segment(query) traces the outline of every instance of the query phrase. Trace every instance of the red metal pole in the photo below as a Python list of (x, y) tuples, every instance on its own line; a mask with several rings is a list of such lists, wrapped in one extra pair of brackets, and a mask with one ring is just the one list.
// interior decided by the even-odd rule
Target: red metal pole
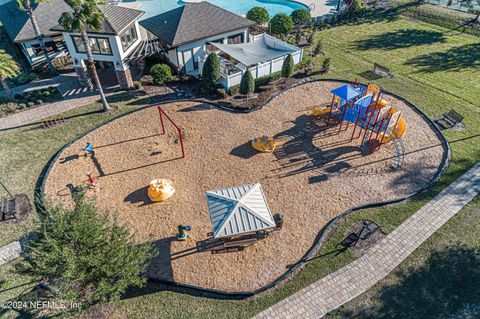
[(162, 115), (163, 111), (160, 106), (157, 106), (157, 108), (159, 112), (159, 116), (161, 121), (162, 129), (163, 133), (161, 134), (165, 134), (165, 129), (164, 124), (163, 117)]
[(181, 128), (180, 130), (179, 128), (179, 136), (182, 152), (182, 158), (185, 158), (185, 153), (183, 141)]
[(357, 118), (355, 124), (354, 129), (351, 136), (350, 142), (354, 141), (353, 140), (354, 135), (357, 127), (360, 115), (361, 109), (359, 109), (357, 116)]
[[(382, 120), (377, 131), (377, 133), (375, 139), (376, 140), (377, 140), (380, 133), (380, 131), (384, 122), (384, 118), (382, 118)], [(372, 146), (371, 150), (370, 155), (375, 151), (376, 147), (377, 146), (373, 145)]]
[(329, 126), (332, 113), (333, 109), (334, 99), (335, 101), (335, 95), (333, 95), (331, 104), (330, 109), (329, 118), (328, 116), (327, 123), (327, 127)]

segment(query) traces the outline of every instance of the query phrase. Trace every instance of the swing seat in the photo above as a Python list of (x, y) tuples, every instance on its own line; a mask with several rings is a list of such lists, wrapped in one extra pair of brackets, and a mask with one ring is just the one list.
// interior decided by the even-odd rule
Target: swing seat
[(174, 194), (175, 190), (172, 181), (167, 179), (156, 179), (151, 181), (149, 186), (148, 189), (148, 195), (151, 201), (156, 202), (160, 202), (165, 200), (169, 198)]
[(274, 151), (275, 149), (275, 139), (267, 136), (264, 136), (253, 139), (251, 144), (254, 149), (260, 152), (265, 153), (269, 153)]

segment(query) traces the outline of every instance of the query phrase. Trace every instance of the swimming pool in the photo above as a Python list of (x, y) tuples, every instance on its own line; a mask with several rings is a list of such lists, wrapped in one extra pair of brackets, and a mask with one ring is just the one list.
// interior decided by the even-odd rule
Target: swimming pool
[[(257, 6), (266, 8), (272, 18), (276, 13), (284, 13), (288, 15), (296, 9), (308, 9), (307, 6), (297, 2), (286, 0), (206, 0), (209, 2), (220, 7), (240, 15), (245, 15), (253, 7)], [(181, 0), (142, 0), (138, 1), (134, 1), (142, 4), (138, 9), (145, 11), (145, 15), (142, 18), (142, 20), (176, 8), (185, 5)], [(129, 2), (128, 0), (123, 2)]]

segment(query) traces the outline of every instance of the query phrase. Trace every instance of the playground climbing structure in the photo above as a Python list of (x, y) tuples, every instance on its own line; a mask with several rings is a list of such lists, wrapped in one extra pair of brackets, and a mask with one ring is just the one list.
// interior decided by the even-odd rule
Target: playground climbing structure
[(396, 109), (383, 99), (383, 93), (382, 89), (375, 85), (371, 84), (364, 86), (356, 82), (343, 85), (331, 91), (332, 95), (332, 99), (329, 110), (324, 111), (328, 114), (327, 127), (336, 122), (338, 123), (338, 133), (348, 130), (350, 124), (354, 125), (350, 141), (361, 138), (361, 145), (362, 153), (366, 155), (370, 155), (379, 150), (383, 144), (390, 142), (393, 147), (394, 155), (392, 165), (395, 169), (402, 166), (405, 149), (401, 137), (407, 132), (407, 126), (400, 110)]

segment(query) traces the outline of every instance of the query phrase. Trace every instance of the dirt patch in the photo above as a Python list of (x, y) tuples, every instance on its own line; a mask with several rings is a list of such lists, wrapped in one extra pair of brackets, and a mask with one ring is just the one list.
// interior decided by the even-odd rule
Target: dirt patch
[[(56, 201), (71, 202), (70, 196), (58, 196), (65, 193), (69, 184), (78, 185), (87, 183), (86, 173), (93, 173), (98, 187), (88, 193), (96, 198), (100, 208), (117, 212), (120, 220), (131, 228), (139, 242), (150, 241), (159, 248), (159, 254), (150, 267), (149, 275), (160, 279), (226, 291), (252, 291), (269, 283), (284, 273), (289, 265), (296, 263), (312, 245), (318, 232), (328, 221), (352, 206), (404, 196), (424, 186), (435, 173), (442, 160), (443, 149), (440, 141), (424, 119), (402, 102), (388, 95), (384, 97), (402, 111), (409, 129), (403, 139), (406, 154), (402, 168), (392, 171), (393, 145), (387, 144), (371, 156), (362, 156), (360, 152), (360, 139), (350, 142), (353, 125), (338, 134), (338, 127), (326, 129), (324, 118), (315, 118), (308, 115), (306, 110), (313, 106), (327, 103), (331, 100), (330, 90), (341, 85), (333, 82), (313, 82), (294, 88), (276, 98), (261, 110), (245, 114), (239, 114), (221, 110), (207, 104), (188, 102), (166, 104), (164, 108), (184, 131), (186, 158), (181, 160), (181, 150), (172, 127), (167, 125), (168, 135), (160, 135), (161, 130), (156, 108), (147, 108), (120, 118), (90, 133), (66, 149), (52, 168), (46, 183), (46, 195)], [(196, 242), (205, 239), (211, 227), (205, 196), (205, 191), (257, 182), (261, 183), (272, 213), (282, 213), (285, 217), (283, 228), (243, 251), (218, 255), (196, 251)], [(154, 178), (171, 178), (176, 189), (174, 196), (161, 203), (153, 203), (148, 200), (146, 186)], [(278, 145), (274, 154), (258, 154), (250, 146), (250, 140), (264, 134), (276, 137)], [(176, 241), (175, 236), (178, 224), (193, 226), (187, 242)], [(78, 156), (87, 141), (95, 146), (95, 159)]]
[(342, 242), (342, 246), (349, 248), (354, 252), (357, 257), (362, 256), (367, 250), (378, 242), (385, 237), (385, 235), (378, 226), (374, 223), (370, 221), (358, 221), (351, 226), (345, 234), (345, 238)]

